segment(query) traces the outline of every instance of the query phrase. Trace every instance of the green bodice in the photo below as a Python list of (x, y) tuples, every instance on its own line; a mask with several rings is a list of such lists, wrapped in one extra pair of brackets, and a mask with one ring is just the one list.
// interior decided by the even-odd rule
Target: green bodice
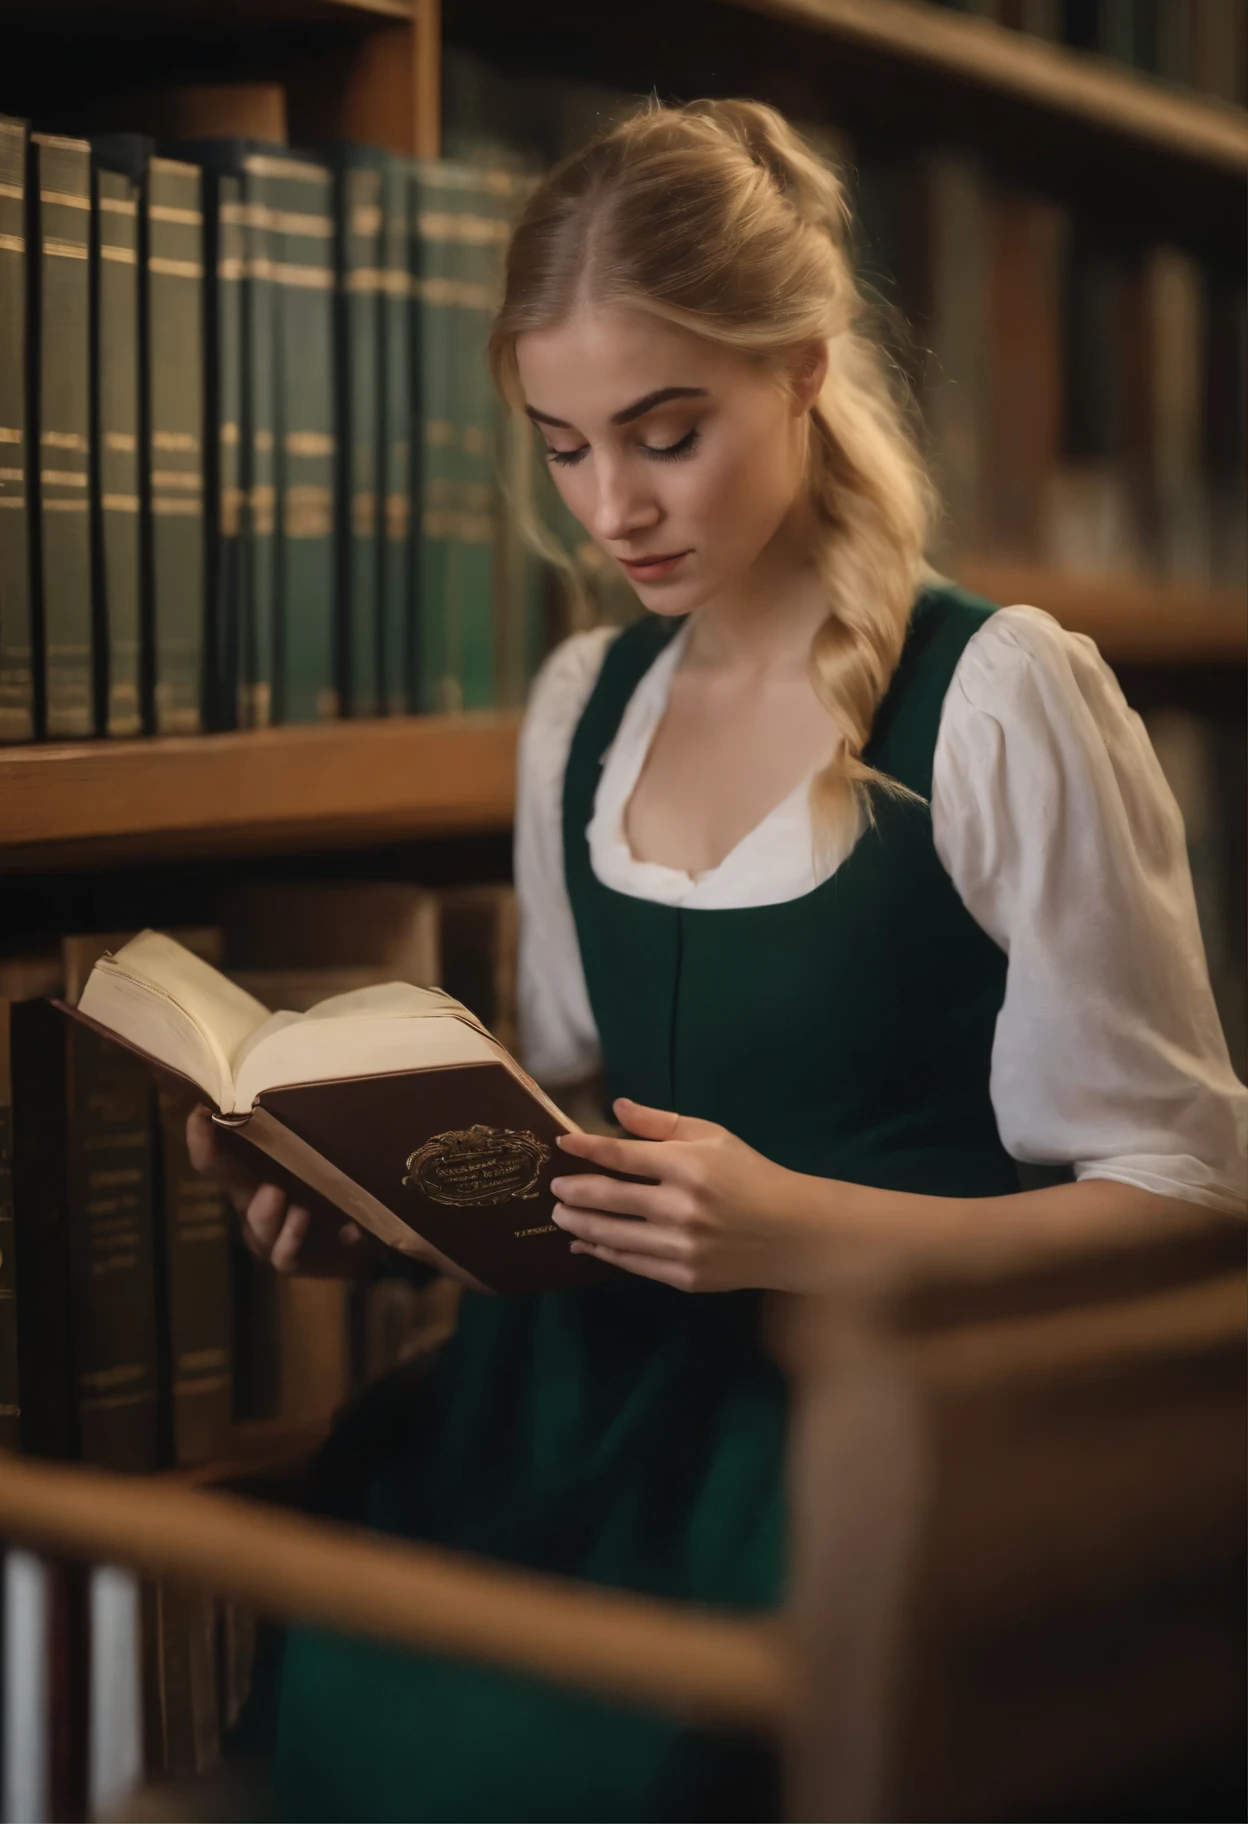
[(959, 656), (991, 608), (952, 588), (922, 596), (900, 666), (880, 711), (865, 758), (925, 800), (920, 804), (875, 793), (875, 821), (840, 868), (817, 889), (795, 900), (744, 909), (689, 910), (636, 899), (603, 886), (592, 872), (586, 835), (602, 760), (635, 687), (679, 624), (649, 619), (628, 629), (612, 646), (573, 742), (563, 798), (565, 867), (590, 998), (603, 1049), (610, 1093), (719, 1122), (789, 1169), (889, 1188), (953, 1195), (983, 1195), (1018, 1190), (1016, 1167), (1001, 1146), (989, 1095), (990, 1051), (1005, 984), (1005, 957), (964, 909), (934, 850), (928, 801), (942, 703)]
[[(828, 882), (798, 900), (741, 911), (668, 908), (605, 888), (591, 872), (586, 834), (601, 765), (629, 698), (675, 626), (647, 619), (618, 636), (572, 741), (564, 791), (564, 868), (611, 1091), (722, 1123), (785, 1167), (888, 1187), (973, 1196), (1017, 1189), (1014, 1168), (999, 1143), (987, 1088), (993, 1028), (1004, 990), (1005, 960), (964, 911), (934, 853), (927, 805), (880, 798), (874, 825)], [(771, 1607), (783, 1597), (786, 1388), (758, 1338), (758, 1293), (690, 1296), (630, 1275), (588, 1289), (523, 1298), (466, 1297), (459, 1327), (371, 1481), (366, 1513), (382, 1529), (651, 1594), (741, 1608)], [(307, 1819), (755, 1819), (778, 1815), (774, 1763), (768, 1751), (518, 1679), (306, 1632), (291, 1637), (283, 1675), (277, 1771), (288, 1813)], [(942, 701), (961, 652), (989, 609), (953, 590), (925, 594), (868, 753), (880, 767), (927, 799)]]

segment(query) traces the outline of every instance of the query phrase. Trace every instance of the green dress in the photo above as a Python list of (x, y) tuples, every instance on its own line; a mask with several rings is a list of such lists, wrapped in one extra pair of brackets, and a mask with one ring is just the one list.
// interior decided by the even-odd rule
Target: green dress
[[(608, 890), (591, 872), (586, 836), (601, 764), (633, 692), (676, 625), (649, 618), (614, 641), (573, 740), (564, 788), (566, 881), (611, 1093), (719, 1122), (786, 1168), (889, 1188), (957, 1195), (994, 1195), (1018, 1189), (1017, 1169), (1000, 1144), (988, 1090), (991, 1043), (1005, 985), (1005, 958), (967, 914), (935, 855), (927, 805), (882, 798), (875, 825), (828, 881), (798, 900), (739, 910), (687, 910)], [(459, 1329), (405, 1414), (367, 1488), (365, 1515), (375, 1528), (613, 1586), (744, 1609), (769, 1609), (784, 1597), (786, 1388), (759, 1340), (757, 1292), (690, 1296), (637, 1278), (583, 1290), (519, 1298), (466, 1297)], [(306, 1630), (289, 1637), (282, 1671), (275, 1770), (285, 1814), (302, 1819), (537, 1820), (747, 1819), (779, 1815), (775, 1759), (763, 1745), (698, 1730), (524, 1679)], [(992, 608), (945, 588), (920, 598), (900, 667), (878, 717), (867, 757), (927, 800), (942, 702), (963, 648)]]

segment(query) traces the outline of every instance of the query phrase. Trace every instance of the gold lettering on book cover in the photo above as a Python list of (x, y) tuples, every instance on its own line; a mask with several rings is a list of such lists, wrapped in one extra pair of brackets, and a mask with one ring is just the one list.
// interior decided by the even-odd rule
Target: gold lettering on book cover
[(464, 1130), (452, 1130), (433, 1136), (408, 1156), (403, 1184), (438, 1203), (458, 1207), (496, 1205), (516, 1199), (525, 1200), (536, 1198), (540, 1171), (550, 1158), (550, 1149), (528, 1130), (501, 1129), (478, 1124)]

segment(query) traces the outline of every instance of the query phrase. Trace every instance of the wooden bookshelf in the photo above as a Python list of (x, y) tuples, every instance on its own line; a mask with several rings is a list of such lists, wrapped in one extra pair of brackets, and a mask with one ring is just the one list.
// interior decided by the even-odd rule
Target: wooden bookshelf
[(1072, 631), (1091, 636), (1111, 663), (1126, 665), (1243, 665), (1248, 654), (1248, 606), (1239, 592), (1196, 584), (1158, 581), (1147, 576), (1083, 574), (1042, 569), (1006, 559), (968, 556), (951, 567), (965, 586), (1002, 605), (1025, 604), (1042, 608)]
[(516, 715), (468, 714), (458, 717), (418, 717), (205, 736), (40, 745), (0, 750), (0, 867), (8, 871), (273, 850), (294, 851), (507, 828), (513, 815)]
[[(11, 872), (141, 860), (354, 846), (434, 835), (505, 830), (513, 818), (518, 713), (480, 714), (451, 717), (421, 717), (197, 737), (0, 748), (0, 869)], [(1130, 578), (1075, 576), (992, 559), (968, 559), (954, 566), (959, 580), (998, 602), (1041, 606), (1071, 629), (1092, 636), (1112, 663), (1157, 665), (1244, 664), (1246, 643), (1246, 608), (1236, 593)]]
[(798, 23), (813, 32), (868, 53), (882, 63), (912, 67), (934, 80), (950, 80), (1060, 119), (1082, 122), (1096, 130), (1162, 154), (1244, 176), (1248, 169), (1248, 113), (1236, 107), (1188, 93), (1104, 59), (1001, 26), (992, 20), (905, 0), (731, 0), (743, 9)]
[(1091, 55), (937, 5), (913, 0), (632, 0), (625, 32), (612, 12), (573, 0), (534, 0), (521, 11), (509, 0), (442, 0), (445, 40), (505, 68), (544, 70), (642, 96), (656, 85), (664, 97), (753, 94), (799, 119), (834, 119), (851, 133), (895, 142), (959, 144), (991, 158), (998, 171), (1041, 193), (1063, 196), (1130, 229), (1179, 240), (1229, 262), (1245, 248), (1248, 111)]

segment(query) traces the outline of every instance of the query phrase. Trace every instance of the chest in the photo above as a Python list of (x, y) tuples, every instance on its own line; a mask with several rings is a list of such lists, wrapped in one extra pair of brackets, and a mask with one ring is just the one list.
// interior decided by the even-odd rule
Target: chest
[(831, 761), (839, 744), (838, 732), (804, 676), (761, 685), (753, 680), (716, 681), (697, 673), (677, 673), (647, 745), (644, 760), (623, 812), (623, 832), (634, 859), (673, 868), (695, 877), (712, 870), (814, 771)]

